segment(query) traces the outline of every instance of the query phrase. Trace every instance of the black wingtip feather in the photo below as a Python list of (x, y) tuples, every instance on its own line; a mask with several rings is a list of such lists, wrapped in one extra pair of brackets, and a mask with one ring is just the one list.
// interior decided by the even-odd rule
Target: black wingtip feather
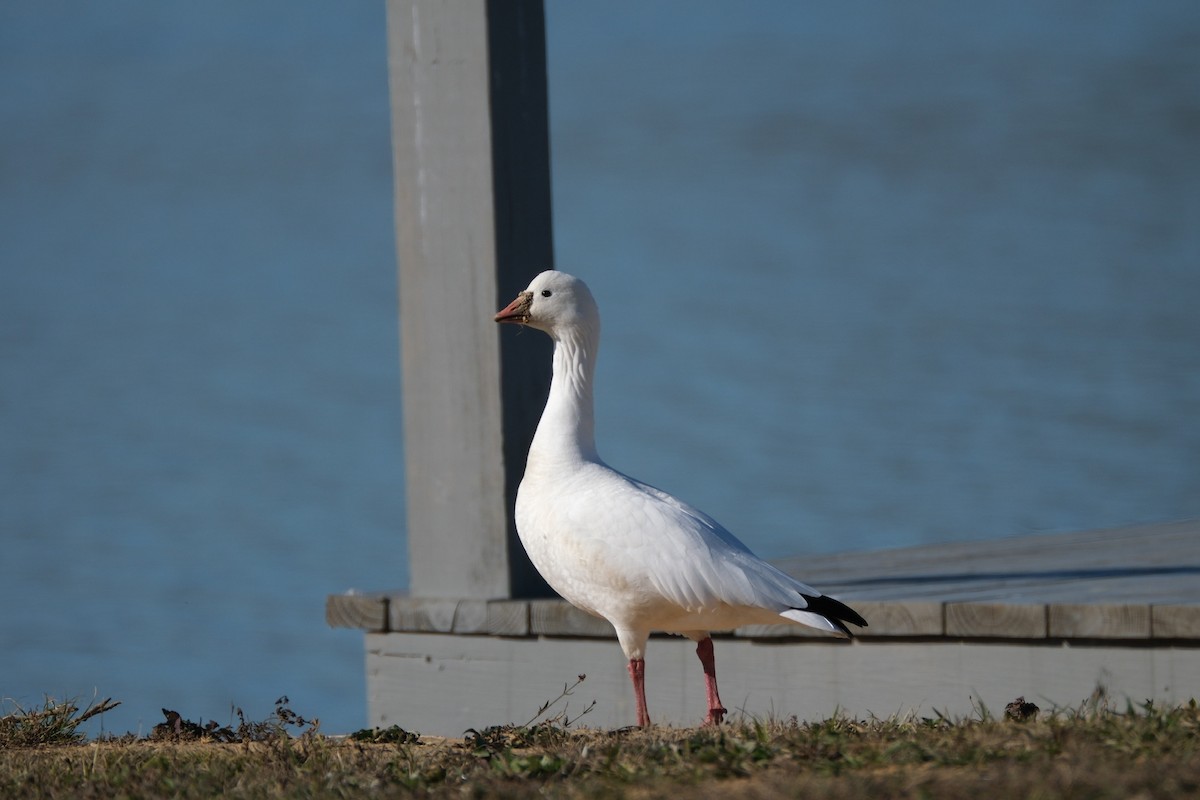
[(861, 627), (867, 627), (868, 623), (861, 615), (840, 601), (824, 595), (816, 596), (801, 595), (808, 605), (802, 610), (814, 613), (824, 617), (846, 634), (851, 636), (851, 631), (846, 627), (845, 622)]

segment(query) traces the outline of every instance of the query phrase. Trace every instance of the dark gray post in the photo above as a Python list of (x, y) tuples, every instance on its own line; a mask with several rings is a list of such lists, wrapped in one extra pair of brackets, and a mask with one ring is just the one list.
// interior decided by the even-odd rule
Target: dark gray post
[(550, 592), (531, 567), (516, 537), (511, 510), (527, 449), (548, 388), (550, 356), (544, 337), (525, 336), (517, 348), (490, 318), (541, 270), (553, 267), (543, 7), (540, 0), (388, 0), (388, 30), (401, 330), (411, 592), (414, 596), (480, 598), (544, 596)]

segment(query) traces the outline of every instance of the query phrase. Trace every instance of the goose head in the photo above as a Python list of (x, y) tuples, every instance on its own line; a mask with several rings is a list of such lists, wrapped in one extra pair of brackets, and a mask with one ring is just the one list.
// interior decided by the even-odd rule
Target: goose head
[(506, 307), (495, 315), (494, 321), (522, 324), (544, 331), (556, 340), (569, 331), (599, 333), (599, 314), (597, 305), (587, 285), (580, 279), (563, 272), (550, 270), (541, 273)]

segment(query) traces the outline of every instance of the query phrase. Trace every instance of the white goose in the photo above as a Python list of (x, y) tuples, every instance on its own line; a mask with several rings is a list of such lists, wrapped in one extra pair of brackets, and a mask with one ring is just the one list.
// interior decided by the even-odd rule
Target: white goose
[(554, 341), (553, 378), (546, 405), (534, 437), (515, 506), (518, 534), (533, 564), (552, 588), (573, 605), (611, 622), (626, 657), (635, 695), (638, 726), (650, 725), (644, 690), (645, 648), (651, 630), (680, 633), (697, 642), (706, 684), (708, 724), (719, 724), (725, 714), (717, 689), (710, 631), (788, 620), (842, 636), (850, 635), (846, 622), (865, 627), (866, 621), (849, 607), (797, 581), (759, 558), (713, 519), (668, 494), (611, 469), (598, 456), (594, 442), (593, 379), (600, 334), (599, 310), (585, 282), (568, 274), (549, 270), (537, 276), (494, 320), (527, 325), (548, 333)]

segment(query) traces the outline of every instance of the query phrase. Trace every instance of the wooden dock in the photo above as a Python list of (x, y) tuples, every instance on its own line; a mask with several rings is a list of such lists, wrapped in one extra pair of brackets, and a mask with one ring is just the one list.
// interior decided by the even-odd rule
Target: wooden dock
[[(409, 561), (413, 596), (390, 594), (332, 596), (326, 604), (330, 625), (364, 630), (370, 723), (444, 735), (506, 722), (522, 723), (581, 674), (588, 678), (571, 699), (575, 714), (595, 698), (587, 725), (626, 726), (635, 719), (624, 657), (609, 625), (561, 602), (548, 594), (517, 540), (512, 504), (548, 382), (549, 342), (501, 338), (491, 316), (538, 272), (553, 265), (544, 15), (538, 0), (497, 0), (388, 0), (389, 83), (392, 109), (404, 407)], [(1112, 698), (1176, 702), (1200, 695), (1200, 521), (1175, 524), (788, 560), (782, 566), (807, 582), (851, 602), (871, 623), (864, 636), (845, 642), (789, 625), (747, 627), (721, 635), (716, 647), (723, 699), (734, 715), (816, 718), (835, 714), (972, 714), (981, 703), (996, 711), (1020, 694), (1042, 706), (1075, 706), (1101, 689)], [(689, 640), (658, 637), (648, 647), (646, 676), (650, 714), (659, 723), (695, 725), (707, 709), (700, 666)]]
[[(995, 712), (1021, 694), (1044, 708), (1073, 707), (1102, 693), (1122, 709), (1127, 701), (1181, 702), (1200, 695), (1200, 520), (1108, 530), (939, 545), (779, 561), (781, 568), (854, 605), (871, 623), (858, 638), (845, 642), (791, 624), (743, 627), (715, 638), (723, 698), (732, 710), (760, 717), (820, 718), (839, 711), (859, 716), (901, 713), (971, 715), (982, 705)], [(329, 596), (326, 617), (332, 626), (364, 629), (370, 725), (396, 725), (430, 734), (457, 735), (468, 727), (524, 721), (580, 673), (589, 676), (573, 697), (576, 711), (595, 698), (597, 705), (585, 724), (615, 728), (633, 722), (632, 698), (622, 654), (609, 625), (558, 600), (479, 600), (379, 594)], [(694, 726), (705, 709), (701, 671), (691, 643), (679, 637), (655, 637), (647, 653), (648, 702), (655, 722)]]

